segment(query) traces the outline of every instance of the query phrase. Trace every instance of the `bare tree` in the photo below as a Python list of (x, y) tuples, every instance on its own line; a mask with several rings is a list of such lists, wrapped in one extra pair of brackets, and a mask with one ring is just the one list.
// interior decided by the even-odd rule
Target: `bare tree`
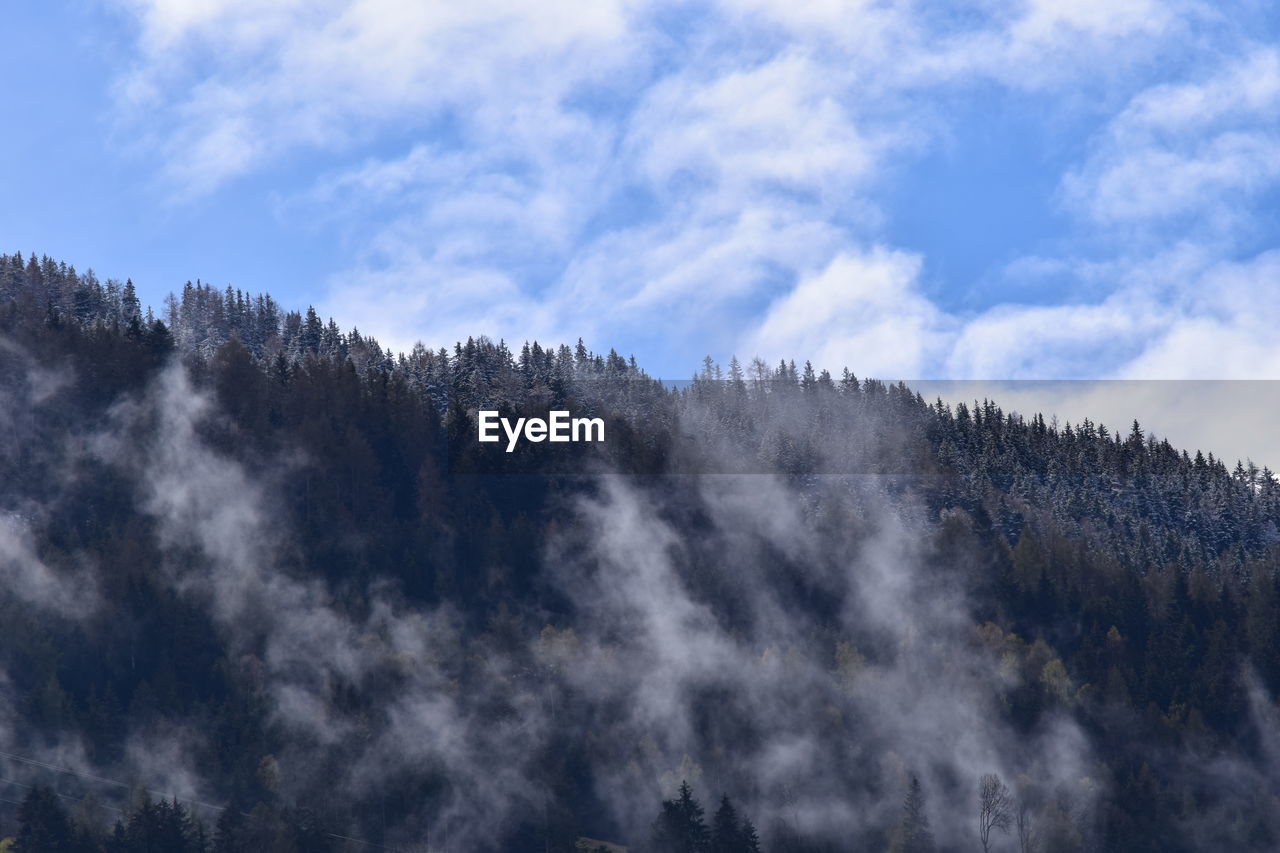
[(984, 853), (990, 853), (990, 838), (993, 830), (1007, 831), (1010, 827), (1011, 819), (1012, 800), (1009, 790), (996, 774), (986, 774), (980, 778), (980, 805), (979, 822), (980, 838)]
[(1017, 805), (1016, 820), (1016, 826), (1019, 842), (1019, 853), (1036, 853), (1037, 845), (1032, 825), (1032, 820), (1030, 808), (1026, 800), (1020, 797)]

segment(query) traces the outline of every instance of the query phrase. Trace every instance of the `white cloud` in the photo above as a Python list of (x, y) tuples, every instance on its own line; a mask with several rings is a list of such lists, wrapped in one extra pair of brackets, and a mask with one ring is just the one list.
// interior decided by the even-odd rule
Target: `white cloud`
[(1169, 24), (1177, 4), (1146, 0), (1076, 0), (1070, 3), (1057, 2), (1057, 0), (1030, 0), (1010, 28), (1016, 42), (1027, 46), (1042, 45), (1058, 39), (1064, 40), (1079, 36), (1116, 38), (1141, 33), (1159, 32)]
[(1115, 365), (1131, 354), (1134, 338), (1150, 332), (1149, 325), (1157, 321), (1145, 312), (1146, 305), (1135, 310), (1125, 295), (1112, 297), (1099, 304), (1048, 306), (1002, 306), (980, 314), (965, 325), (947, 358), (945, 375), (975, 378), (1085, 377), (1097, 373), (1100, 364)]
[(1191, 150), (1176, 152), (1155, 147), (1125, 153), (1122, 159), (1102, 169), (1094, 178), (1092, 185), (1072, 190), (1085, 201), (1091, 215), (1102, 224), (1176, 216), (1200, 210), (1208, 199), (1217, 199), (1236, 191), (1250, 192), (1261, 189), (1280, 177), (1280, 135), (1252, 133), (1225, 133), (1205, 142), (1197, 142)]
[[(360, 322), (396, 305), (395, 320), (369, 324), (400, 345), (413, 339), (406, 332), (445, 341), (458, 332), (510, 338), (600, 336), (644, 329), (659, 319), (674, 329), (696, 332), (743, 300), (766, 297), (788, 271), (824, 263), (848, 236), (826, 220), (835, 206), (856, 215), (858, 185), (866, 181), (887, 142), (865, 140), (836, 98), (842, 87), (803, 57), (787, 55), (743, 70), (732, 68), (717, 76), (698, 69), (669, 77), (645, 91), (630, 118), (615, 127), (543, 102), (535, 119), (515, 125), (472, 123), (474, 148), (457, 154), (419, 146), (403, 159), (365, 165), (329, 180), (309, 202), (324, 209), (349, 202), (355, 210), (409, 197), (408, 209), (374, 239), (379, 253), (399, 259), (388, 272), (344, 272), (325, 309)], [(617, 226), (588, 228), (595, 216), (606, 215), (616, 193), (643, 192), (662, 212), (653, 222), (623, 216)], [(522, 269), (543, 266), (552, 270), (539, 287), (520, 277)], [(504, 282), (502, 290), (473, 291), (475, 281)]]
[(832, 367), (853, 366), (862, 374), (917, 377), (936, 363), (939, 348), (950, 334), (951, 321), (918, 291), (919, 258), (879, 248), (859, 255), (840, 254), (818, 273), (803, 278), (792, 291), (772, 305), (760, 325), (746, 341), (747, 350), (779, 357), (799, 352), (811, 354), (816, 364)]
[(1145, 378), (1251, 379), (1280, 378), (1280, 338), (1275, 334), (1280, 325), (1280, 302), (1275, 295), (1280, 283), (1280, 252), (1270, 251), (1244, 262), (1218, 262), (1186, 281), (1183, 303), (1157, 336), (1150, 337), (1141, 353), (1121, 369), (1123, 376)]
[(786, 53), (758, 66), (737, 70), (708, 80), (693, 72), (664, 80), (653, 87), (635, 116), (628, 144), (644, 177), (661, 188), (679, 174), (689, 173), (743, 193), (771, 184), (819, 193), (848, 191), (867, 179), (889, 139), (868, 139), (855, 125), (842, 99), (850, 81), (835, 70), (798, 53)]
[(1083, 166), (1065, 177), (1063, 187), (1067, 202), (1102, 225), (1157, 223), (1170, 217), (1196, 215), (1214, 220), (1224, 228), (1238, 223), (1236, 201), (1273, 185), (1280, 179), (1280, 52), (1261, 48), (1232, 61), (1198, 81), (1176, 85), (1160, 84), (1141, 92), (1113, 119)]
[(390, 0), (282, 4), (235, 0), (205, 3), (135, 0), (124, 4), (140, 23), (138, 63), (119, 84), (132, 120), (146, 129), (146, 142), (164, 152), (168, 177), (183, 191), (199, 195), (301, 146), (337, 149), (374, 133), (389, 120), (419, 125), (454, 107), (479, 114), (482, 121), (506, 120), (521, 102), (557, 102), (584, 81), (604, 79), (632, 57), (625, 3), (615, 0), (588, 4), (552, 3), (534, 5), (507, 0), (460, 4), (406, 4)]
[(1136, 134), (1140, 137), (1151, 131), (1177, 132), (1209, 126), (1224, 119), (1265, 117), (1280, 104), (1280, 54), (1273, 48), (1254, 48), (1243, 56), (1236, 58), (1204, 80), (1190, 83), (1156, 85), (1140, 93), (1113, 124), (1120, 135)]
[[(1219, 261), (1201, 247), (1181, 246), (1148, 260), (1115, 262), (1102, 269), (1088, 268), (1089, 275), (1112, 277), (1112, 288), (1102, 299), (1049, 305), (1003, 304), (969, 314), (942, 311), (922, 290), (919, 258), (881, 248), (858, 254), (841, 254), (818, 273), (803, 277), (789, 293), (777, 300), (742, 340), (743, 352), (771, 360), (799, 355), (835, 371), (846, 365), (857, 373), (885, 378), (1026, 379), (1107, 378), (1144, 379), (1263, 379), (1280, 377), (1280, 307), (1273, 295), (1280, 278), (1280, 252), (1267, 252), (1246, 261)], [(1061, 268), (1050, 264), (1048, 272), (1056, 276)]]
[[(1280, 62), (1276, 50), (1191, 30), (1214, 16), (1192, 3), (1021, 0), (989, 3), (965, 15), (901, 4), (761, 0), (689, 4), (659, 2), (403, 4), (388, 0), (292, 2), (128, 0), (139, 27), (139, 56), (119, 90), (145, 151), (158, 152), (173, 190), (192, 199), (307, 148), (325, 150), (337, 164), (310, 189), (285, 201), (284, 216), (319, 217), (354, 250), (346, 269), (332, 275), (322, 308), (400, 348), (420, 337), (437, 346), (474, 333), (507, 338), (586, 339), (603, 346), (636, 339), (728, 355), (733, 347), (895, 375), (1145, 375), (1177, 370), (1251, 376), (1276, 370), (1268, 332), (1248, 314), (1196, 296), (1196, 291), (1266, 292), (1265, 262), (1232, 285), (1210, 269), (1254, 219), (1240, 206), (1280, 180)], [(968, 312), (935, 304), (920, 283), (922, 257), (889, 244), (877, 192), (951, 130), (948, 97), (991, 85), (1090, 113), (1105, 125), (1062, 181), (1061, 199), (1101, 234), (1088, 252), (1074, 245), (1010, 265), (1010, 273), (1088, 283), (1067, 305), (999, 305)], [(1211, 59), (1186, 64), (1188, 81), (1174, 84), (1152, 70), (1160, 59), (1190, 54)], [(364, 153), (389, 131), (407, 140), (402, 156)], [(1157, 272), (1186, 245), (1204, 257)], [(1104, 93), (1099, 103), (1078, 106), (1084, 90)], [(1166, 234), (1190, 221), (1199, 232)]]
[(343, 318), (343, 323), (369, 332), (375, 329), (380, 342), (396, 351), (408, 351), (428, 327), (434, 333), (427, 339), (434, 348), (480, 335), (511, 340), (535, 339), (564, 340), (555, 334), (560, 324), (541, 303), (522, 294), (519, 285), (499, 270), (450, 263), (438, 254), (418, 257), (408, 252), (397, 257), (398, 265), (382, 270), (355, 270), (333, 285), (323, 304), (324, 314)]
[(676, 220), (611, 234), (580, 254), (565, 276), (567, 301), (588, 306), (593, 311), (608, 311), (612, 302), (616, 310), (658, 312), (695, 308), (705, 315), (728, 301), (758, 292), (771, 264), (787, 270), (817, 262), (840, 244), (844, 235), (831, 226), (797, 208), (777, 203), (754, 205), (722, 217), (695, 206)]

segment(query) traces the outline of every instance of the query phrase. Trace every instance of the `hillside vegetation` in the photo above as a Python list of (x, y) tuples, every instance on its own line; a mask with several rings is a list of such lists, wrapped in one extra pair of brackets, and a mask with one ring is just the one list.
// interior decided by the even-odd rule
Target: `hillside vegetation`
[[(0, 687), (0, 833), (15, 836), (15, 849), (274, 851), (368, 850), (571, 851), (584, 836), (647, 851), (1041, 850), (1056, 851), (1276, 850), (1280, 840), (1280, 485), (1271, 471), (1171, 446), (1135, 425), (1123, 432), (1008, 413), (991, 399), (953, 406), (924, 399), (905, 384), (786, 364), (703, 364), (688, 383), (661, 383), (617, 352), (472, 339), (448, 349), (392, 353), (368, 336), (258, 296), (191, 283), (156, 311), (141, 305), (132, 287), (43, 258), (0, 255)], [(603, 445), (524, 445), (512, 454), (474, 442), (479, 408), (537, 415), (558, 407), (606, 419)]]

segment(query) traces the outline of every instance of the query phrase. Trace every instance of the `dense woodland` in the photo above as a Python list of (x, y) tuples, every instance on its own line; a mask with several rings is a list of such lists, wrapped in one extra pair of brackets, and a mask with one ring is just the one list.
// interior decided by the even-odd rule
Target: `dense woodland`
[[(0, 830), (19, 851), (577, 850), (604, 841), (642, 851), (1160, 851), (1280, 849), (1280, 501), (1274, 472), (1170, 446), (1135, 424), (1123, 431), (1007, 413), (991, 400), (955, 405), (926, 400), (905, 385), (787, 364), (704, 364), (688, 383), (660, 383), (618, 352), (472, 339), (448, 349), (391, 353), (362, 333), (239, 291), (189, 283), (156, 312), (141, 305), (133, 287), (43, 257), (0, 256), (0, 612), (5, 631), (0, 653)], [(527, 446), (508, 456), (473, 441), (477, 408), (540, 414), (555, 406), (606, 418), (609, 440), (599, 448)]]

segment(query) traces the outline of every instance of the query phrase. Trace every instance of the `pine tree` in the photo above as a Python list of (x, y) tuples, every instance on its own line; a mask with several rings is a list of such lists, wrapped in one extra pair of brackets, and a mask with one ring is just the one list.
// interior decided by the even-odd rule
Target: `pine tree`
[(141, 320), (142, 313), (140, 300), (137, 296), (135, 287), (131, 279), (128, 279), (124, 286), (121, 297), (121, 321), (126, 324), (135, 319)]
[(713, 819), (710, 838), (709, 849), (712, 853), (740, 853), (742, 846), (741, 830), (738, 819), (737, 813), (728, 796), (724, 795)]
[(14, 847), (15, 853), (63, 853), (72, 847), (73, 835), (70, 821), (57, 796), (51, 789), (43, 785), (34, 785), (23, 799), (18, 809), (19, 830)]
[(708, 849), (710, 853), (759, 853), (759, 838), (754, 826), (748, 819), (740, 818), (729, 797), (725, 794), (713, 818)]
[(653, 826), (651, 845), (653, 853), (709, 853), (710, 836), (704, 820), (703, 808), (694, 797), (687, 782), (682, 782), (676, 799), (663, 801), (660, 813)]
[(313, 307), (309, 306), (299, 334), (299, 343), (303, 354), (309, 353), (314, 354), (319, 353), (324, 335), (324, 326)]
[(244, 815), (232, 805), (222, 811), (216, 824), (212, 847), (213, 853), (238, 853), (242, 848), (242, 844), (245, 833), (246, 820)]
[(912, 775), (904, 800), (902, 817), (899, 828), (900, 842), (897, 853), (935, 853), (936, 846), (925, 810), (923, 791), (917, 776)]
[(800, 384), (802, 389), (807, 392), (811, 392), (816, 390), (818, 380), (813, 366), (810, 360), (806, 360), (804, 366)]

